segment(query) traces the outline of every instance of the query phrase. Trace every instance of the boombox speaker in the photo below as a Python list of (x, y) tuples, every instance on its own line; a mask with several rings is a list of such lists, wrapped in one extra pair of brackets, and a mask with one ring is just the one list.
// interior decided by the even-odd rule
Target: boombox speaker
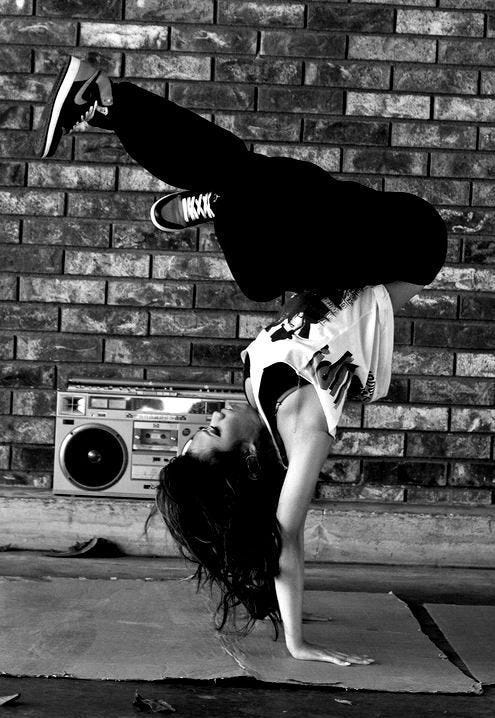
[(57, 394), (54, 479), (53, 490), (55, 494), (70, 494), (142, 498), (153, 498), (161, 468), (181, 452), (183, 447), (196, 431), (209, 423), (212, 413), (232, 404), (246, 401), (242, 390), (226, 385), (190, 385), (182, 384), (166, 385), (153, 382), (128, 382), (123, 386), (107, 380), (76, 379), (69, 380), (67, 390)]

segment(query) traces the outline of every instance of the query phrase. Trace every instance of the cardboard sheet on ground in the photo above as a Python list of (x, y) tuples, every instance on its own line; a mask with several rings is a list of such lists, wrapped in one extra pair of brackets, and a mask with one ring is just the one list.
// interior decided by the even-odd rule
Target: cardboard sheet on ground
[(57, 578), (41, 580), (0, 578), (0, 672), (12, 675), (44, 676), (63, 675), (80, 678), (153, 680), (168, 678), (206, 679), (251, 676), (272, 682), (316, 684), (389, 691), (466, 692), (477, 690), (472, 681), (447, 660), (439, 658), (439, 651), (422, 633), (406, 606), (392, 595), (326, 592), (305, 592), (305, 610), (333, 617), (333, 622), (305, 624), (306, 639), (345, 651), (372, 655), (378, 661), (372, 666), (343, 668), (330, 664), (298, 661), (288, 655), (282, 635), (276, 644), (271, 639), (271, 624), (261, 621), (250, 636), (242, 640), (231, 633), (219, 634), (214, 630), (208, 596), (204, 593), (196, 594), (194, 582), (126, 580), (80, 580), (72, 578)]
[(449, 643), (456, 651), (472, 674), (483, 684), (495, 684), (495, 606), (459, 605), (429, 604), (425, 607), (444, 634)]
[(167, 677), (201, 679), (237, 676), (242, 672), (223, 649), (213, 629), (207, 595), (195, 593), (195, 582), (127, 580), (82, 580), (71, 578), (60, 578), (44, 580), (4, 579), (0, 580), (0, 671), (8, 674), (33, 676), (62, 675), (91, 679), (128, 679), (155, 680)]
[(368, 666), (339, 667), (321, 662), (295, 661), (289, 657), (281, 640), (275, 643), (267, 638), (271, 632), (267, 624), (258, 625), (250, 636), (240, 640), (230, 634), (221, 638), (226, 648), (246, 670), (251, 675), (263, 681), (334, 685), (351, 688), (386, 691), (433, 692), (479, 692), (479, 686), (461, 672), (442, 655), (439, 650), (421, 631), (417, 622), (405, 604), (391, 594), (376, 594), (310, 591), (305, 593), (305, 609), (319, 615), (330, 615), (333, 620), (327, 623), (309, 623), (304, 626), (305, 640), (351, 654), (370, 655), (377, 662)]

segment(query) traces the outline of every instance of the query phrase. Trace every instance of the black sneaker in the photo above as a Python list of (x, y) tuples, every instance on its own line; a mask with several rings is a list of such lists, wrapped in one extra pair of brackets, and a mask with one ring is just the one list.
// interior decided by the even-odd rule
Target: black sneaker
[(52, 156), (55, 152), (62, 136), (88, 122), (93, 118), (96, 112), (108, 115), (108, 106), (112, 104), (111, 85), (107, 75), (89, 62), (70, 56), (65, 65), (60, 71), (42, 116), (40, 127), (37, 134), (36, 147), (36, 153), (43, 158)]
[(188, 191), (190, 192), (179, 192), (167, 195), (159, 199), (152, 205), (150, 213), (152, 223), (159, 229), (163, 231), (177, 231), (213, 220), (215, 218), (214, 203), (220, 198), (216, 193), (210, 192), (201, 193)]

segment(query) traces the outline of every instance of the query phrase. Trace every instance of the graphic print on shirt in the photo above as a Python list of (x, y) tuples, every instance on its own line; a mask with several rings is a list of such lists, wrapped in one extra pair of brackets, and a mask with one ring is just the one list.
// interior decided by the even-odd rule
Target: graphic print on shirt
[(357, 366), (351, 353), (347, 351), (336, 361), (332, 362), (329, 357), (329, 347), (327, 344), (314, 354), (309, 363), (320, 387), (329, 392), (335, 404), (339, 403), (341, 399), (345, 395), (354, 376)]

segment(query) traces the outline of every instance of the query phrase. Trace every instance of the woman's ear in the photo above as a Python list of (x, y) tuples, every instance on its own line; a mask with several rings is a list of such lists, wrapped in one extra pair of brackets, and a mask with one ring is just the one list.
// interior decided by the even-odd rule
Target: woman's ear
[(243, 456), (246, 466), (248, 473), (248, 479), (255, 481), (260, 480), (262, 476), (261, 466), (258, 459), (258, 455), (257, 450), (254, 444), (249, 444), (243, 452)]

